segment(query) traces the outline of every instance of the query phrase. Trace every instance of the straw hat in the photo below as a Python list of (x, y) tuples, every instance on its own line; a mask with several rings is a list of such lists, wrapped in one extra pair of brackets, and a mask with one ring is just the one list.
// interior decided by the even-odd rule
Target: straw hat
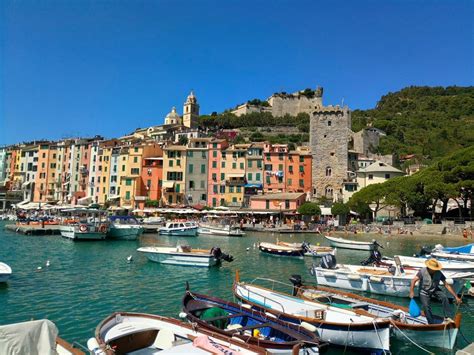
[(437, 271), (442, 269), (442, 264), (438, 261), (435, 259), (428, 259), (430, 260), (426, 260), (425, 263), (426, 267), (432, 270)]

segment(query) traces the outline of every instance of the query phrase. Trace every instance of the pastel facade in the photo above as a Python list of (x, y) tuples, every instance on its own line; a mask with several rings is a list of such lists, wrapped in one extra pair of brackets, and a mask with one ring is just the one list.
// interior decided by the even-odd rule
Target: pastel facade
[(264, 146), (264, 168), (265, 172), (264, 189), (264, 193), (281, 192), (286, 192), (286, 174), (288, 162), (288, 145), (282, 144), (274, 144), (266, 143)]
[[(186, 153), (187, 157), (186, 162), (185, 184), (186, 192), (186, 202), (190, 205), (207, 205), (208, 181), (209, 146), (211, 142), (211, 138), (193, 138), (189, 140)], [(211, 164), (218, 165), (211, 161)]]
[(221, 139), (212, 139), (209, 144), (208, 173), (207, 177), (208, 181), (207, 185), (208, 187), (208, 192), (207, 194), (208, 198), (207, 205), (213, 207), (221, 206), (225, 204), (225, 173), (224, 171), (226, 162), (223, 159), (223, 155), (226, 155), (225, 151), (228, 146), (228, 141)]
[[(141, 177), (145, 187), (146, 191), (147, 200), (157, 201), (161, 201), (162, 197), (163, 171), (163, 153), (161, 150), (161, 154), (154, 156), (147, 157), (143, 158), (142, 174)], [(143, 207), (145, 207), (145, 203), (143, 203)]]
[(286, 178), (286, 183), (285, 192), (304, 192), (311, 195), (312, 187), (312, 156), (309, 147), (297, 147), (297, 149), (288, 153), (288, 157), (285, 174)]
[(221, 175), (221, 182), (225, 180), (225, 191), (224, 200), (226, 206), (235, 207), (242, 207), (244, 204), (244, 190), (246, 182), (246, 163), (247, 149), (251, 146), (248, 144), (236, 144), (228, 148), (222, 152)]
[(186, 193), (185, 186), (186, 165), (187, 161), (186, 150), (185, 146), (171, 145), (164, 148), (163, 159), (163, 181), (162, 200), (165, 205), (180, 205), (185, 204), (185, 197)]
[(263, 195), (253, 196), (250, 200), (250, 208), (254, 210), (287, 211), (294, 211), (298, 209), (306, 200), (306, 193), (269, 193)]

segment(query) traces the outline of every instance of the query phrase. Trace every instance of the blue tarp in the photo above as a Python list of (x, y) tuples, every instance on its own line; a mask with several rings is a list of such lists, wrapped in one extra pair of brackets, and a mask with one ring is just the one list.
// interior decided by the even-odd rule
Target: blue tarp
[(263, 187), (262, 184), (254, 184), (248, 183), (250, 184), (245, 184), (244, 187), (252, 188), (256, 188), (261, 189)]
[(467, 245), (466, 245), (458, 247), (445, 247), (444, 246), (443, 251), (451, 253), (457, 253), (470, 254), (474, 254), (474, 244), (469, 244)]

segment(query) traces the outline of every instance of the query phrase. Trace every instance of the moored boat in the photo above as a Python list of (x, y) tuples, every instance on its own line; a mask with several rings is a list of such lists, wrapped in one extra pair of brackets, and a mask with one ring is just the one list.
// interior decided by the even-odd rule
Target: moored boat
[(385, 301), (381, 301), (351, 293), (327, 287), (307, 285), (302, 284), (300, 275), (293, 275), (291, 279), (294, 285), (294, 294), (304, 300), (311, 300), (346, 309), (352, 309), (357, 311), (361, 314), (368, 313), (380, 319), (387, 319), (393, 326), (393, 332), (396, 337), (406, 341), (407, 337), (419, 344), (448, 349), (453, 349), (460, 326), (461, 315), (457, 314), (454, 319), (445, 321), (444, 317), (434, 316), (435, 324), (428, 324), (425, 316), (413, 317), (409, 314), (409, 310), (405, 307)]
[(237, 341), (230, 336), (225, 336), (202, 329), (175, 319), (161, 316), (141, 313), (122, 312), (112, 314), (100, 323), (95, 330), (95, 337), (88, 340), (88, 347), (92, 355), (139, 354), (208, 354), (241, 354), (245, 355), (266, 354), (264, 349)]
[[(313, 265), (310, 269), (311, 274), (315, 277), (318, 285), (361, 291), (400, 297), (409, 297), (410, 285), (418, 270), (414, 269), (410, 270), (402, 270), (397, 267), (384, 267), (338, 264), (329, 268)], [(451, 286), (456, 293), (460, 293), (464, 286), (465, 280), (474, 276), (474, 272), (443, 272)], [(452, 298), (452, 295), (443, 287), (448, 297)], [(418, 284), (415, 288), (415, 293), (418, 294)]]
[(455, 247), (444, 247), (438, 243), (435, 247), (431, 253), (431, 256), (438, 258), (450, 259), (454, 260), (474, 262), (474, 244), (468, 244), (463, 246)]
[(58, 337), (58, 329), (54, 323), (46, 319), (30, 321), (0, 326), (0, 354), (30, 354), (53, 355), (85, 355), (85, 353), (74, 347), (69, 343)]
[(331, 247), (315, 245), (313, 245), (307, 242), (299, 243), (293, 243), (279, 242), (276, 244), (281, 245), (283, 245), (293, 247), (299, 247), (301, 246), (304, 250), (304, 256), (313, 257), (321, 257), (325, 255), (336, 255), (336, 249)]
[(59, 228), (62, 236), (74, 240), (105, 240), (108, 229), (108, 223), (104, 217), (105, 211), (95, 209), (79, 208), (72, 209), (63, 210), (63, 213), (70, 214), (72, 218), (62, 221)]
[(0, 282), (7, 282), (10, 277), (11, 277), (12, 271), (11, 267), (5, 263), (1, 262), (0, 263)]
[(297, 296), (277, 291), (253, 284), (256, 280), (269, 281), (275, 285), (275, 280), (257, 279), (249, 283), (240, 282), (237, 275), (234, 285), (234, 295), (240, 300), (251, 305), (253, 309), (273, 314), (279, 319), (304, 327), (316, 333), (320, 339), (332, 344), (359, 351), (369, 352), (373, 354), (384, 354), (390, 350), (390, 322), (370, 314), (359, 314), (356, 310), (343, 309), (311, 300), (304, 300)]
[(331, 246), (334, 247), (346, 249), (360, 250), (364, 250), (369, 251), (374, 250), (378, 245), (376, 241), (374, 240), (371, 242), (358, 241), (345, 239), (336, 237), (326, 236), (324, 237), (329, 241)]
[(197, 231), (198, 235), (213, 235), (222, 236), (237, 237), (241, 237), (246, 234), (237, 226), (233, 226), (229, 224), (218, 225), (203, 223), (199, 223), (199, 227)]
[(164, 264), (188, 266), (211, 267), (221, 264), (222, 260), (230, 262), (233, 261), (233, 257), (222, 252), (220, 248), (213, 248), (210, 250), (198, 249), (194, 249), (188, 246), (183, 245), (179, 245), (176, 247), (141, 247), (136, 250), (145, 254), (150, 261), (152, 261)]
[(262, 242), (258, 244), (259, 250), (264, 253), (276, 256), (299, 257), (303, 257), (305, 253), (305, 250), (300, 243), (300, 245), (284, 245), (290, 243), (283, 243), (283, 244), (279, 242), (275, 243)]
[[(387, 257), (382, 258), (381, 262), (388, 265), (394, 265), (395, 267), (396, 262), (394, 259), (398, 258), (402, 267), (407, 268), (419, 269), (425, 266), (425, 261), (428, 259), (421, 257), (412, 257), (397, 255), (395, 255), (393, 259)], [(474, 262), (461, 261), (451, 260), (442, 260), (442, 258), (437, 258), (442, 264), (443, 268), (443, 272), (447, 271), (460, 272), (474, 272)]]
[(187, 316), (188, 320), (192, 323), (216, 333), (236, 338), (246, 343), (262, 347), (271, 353), (286, 354), (316, 354), (326, 349), (327, 344), (323, 342), (312, 332), (302, 327), (279, 320), (273, 315), (253, 310), (247, 307), (213, 297), (199, 294), (186, 290), (183, 300), (183, 311)]
[(107, 238), (113, 239), (128, 240), (135, 240), (143, 233), (144, 229), (133, 216), (110, 216), (109, 219), (110, 225), (107, 234)]
[(162, 235), (175, 236), (196, 236), (197, 231), (198, 227), (197, 223), (190, 221), (174, 221), (170, 222), (167, 222), (165, 226), (158, 228), (158, 232)]

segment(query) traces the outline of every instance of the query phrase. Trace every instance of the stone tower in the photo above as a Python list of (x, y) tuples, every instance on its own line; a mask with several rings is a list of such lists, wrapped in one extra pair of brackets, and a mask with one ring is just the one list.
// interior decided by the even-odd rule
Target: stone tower
[(188, 96), (186, 102), (184, 103), (183, 110), (183, 125), (190, 128), (193, 128), (197, 126), (197, 122), (199, 115), (199, 105), (193, 91), (191, 91), (191, 92)]
[(318, 108), (312, 114), (310, 120), (310, 143), (313, 161), (312, 167), (313, 195), (316, 197), (324, 196), (335, 201), (342, 198), (343, 182), (347, 179), (348, 169), (348, 144), (351, 132), (351, 113), (347, 106), (342, 108), (338, 106), (328, 106)]

